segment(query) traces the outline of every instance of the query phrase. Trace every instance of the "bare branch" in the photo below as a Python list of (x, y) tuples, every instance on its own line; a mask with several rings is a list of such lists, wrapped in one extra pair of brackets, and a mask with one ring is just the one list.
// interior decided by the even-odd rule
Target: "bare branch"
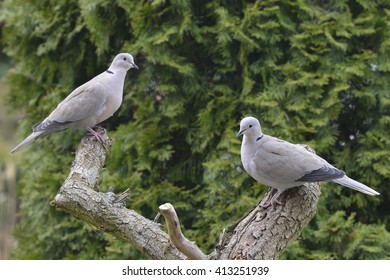
[[(169, 203), (160, 206), (160, 210), (167, 222), (169, 236), (161, 230), (157, 223), (145, 218), (132, 210), (125, 208), (124, 202), (129, 196), (129, 189), (118, 195), (113, 194), (113, 190), (111, 186), (108, 193), (98, 192), (98, 177), (106, 159), (107, 152), (113, 142), (105, 135), (105, 147), (91, 137), (84, 137), (78, 149), (69, 175), (51, 204), (75, 216), (120, 239), (131, 243), (148, 257), (155, 259), (186, 259), (186, 256), (191, 259), (277, 259), (289, 243), (297, 237), (303, 228), (315, 214), (320, 192), (319, 183), (314, 183), (287, 191), (286, 204), (278, 205), (275, 210), (259, 207), (260, 203), (236, 223), (225, 229), (220, 241), (214, 252), (207, 257), (196, 245), (185, 238), (181, 232), (178, 218), (174, 209)], [(262, 200), (267, 201), (271, 195), (271, 191)], [(177, 247), (172, 246), (172, 242)]]
[(180, 227), (180, 223), (178, 217), (174, 208), (170, 203), (165, 203), (159, 207), (161, 213), (164, 217), (167, 223), (168, 233), (170, 240), (176, 248), (177, 248), (186, 256), (190, 259), (195, 260), (202, 260), (206, 259), (206, 255), (197, 247), (195, 243), (188, 240), (182, 233)]
[(319, 183), (312, 183), (307, 185), (292, 189), (288, 191), (288, 197), (286, 203), (282, 206), (278, 205), (274, 210), (270, 208), (266, 209), (262, 208), (260, 204), (270, 199), (272, 191), (266, 194), (261, 202), (238, 222), (226, 229), (216, 250), (212, 255), (212, 259), (259, 259), (263, 260), (274, 259), (278, 259), (281, 254), (289, 243), (297, 238), (305, 225), (309, 222), (316, 212), (316, 205), (318, 201), (320, 193)]
[(81, 219), (118, 238), (131, 243), (147, 256), (154, 259), (187, 259), (184, 255), (171, 245), (167, 234), (162, 231), (157, 224), (133, 211), (124, 207), (122, 201), (127, 195), (126, 191), (123, 196), (119, 195), (120, 201), (112, 198), (112, 193), (106, 193), (98, 192), (92, 189), (97, 187), (99, 172), (103, 167), (107, 155), (107, 151), (113, 142), (104, 134), (105, 142), (105, 148), (92, 137), (84, 136), (77, 150), (75, 158), (69, 175), (63, 184), (51, 205), (64, 210), (77, 218)]

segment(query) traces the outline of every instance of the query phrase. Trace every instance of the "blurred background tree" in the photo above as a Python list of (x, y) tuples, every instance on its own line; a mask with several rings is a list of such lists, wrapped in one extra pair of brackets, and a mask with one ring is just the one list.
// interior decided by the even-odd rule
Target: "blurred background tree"
[[(118, 192), (130, 187), (132, 194), (128, 206), (149, 218), (154, 218), (160, 204), (169, 202), (175, 205), (188, 237), (196, 241), (206, 253), (216, 245), (220, 231), (250, 209), (267, 189), (254, 181), (244, 172), (240, 162), (240, 139), (234, 138), (241, 118), (252, 114), (262, 122), (264, 132), (297, 143), (308, 143), (319, 154), (354, 178), (378, 190), (383, 195), (374, 198), (331, 184), (324, 184), (317, 215), (305, 229), (301, 238), (289, 247), (283, 257), (289, 259), (381, 259), (390, 257), (390, 205), (389, 201), (390, 115), (389, 73), (390, 67), (390, 3), (381, 0), (337, 1), (275, 1), (191, 1), (69, 0), (45, 1), (5, 0), (1, 7), (0, 20), (4, 23), (3, 36), (4, 49), (15, 65), (7, 75), (11, 90), (7, 97), (7, 105), (26, 114), (18, 129), (19, 140), (30, 133), (32, 125), (40, 121), (74, 88), (106, 69), (113, 56), (123, 51), (132, 53), (140, 70), (128, 72), (123, 103), (118, 113), (104, 124), (115, 143), (102, 178), (102, 191), (113, 184)], [(98, 231), (87, 224), (49, 206), (49, 202), (65, 179), (82, 132), (68, 130), (40, 140), (14, 158), (18, 168), (19, 222), (14, 233), (19, 245), (13, 252), (12, 258), (33, 259), (123, 259), (144, 258), (130, 246)]]
[[(16, 209), (17, 205), (16, 192), (16, 167), (14, 162), (8, 156), (9, 149), (14, 144), (13, 137), (16, 124), (15, 114), (12, 114), (10, 109), (3, 105), (3, 101), (5, 97), (9, 92), (8, 86), (5, 77), (10, 61), (2, 51), (1, 36), (0, 32), (0, 132), (1, 130), (0, 137), (0, 259), (6, 259), (14, 242), (12, 235), (13, 228), (16, 222)], [(0, 31), (2, 27), (0, 22)]]

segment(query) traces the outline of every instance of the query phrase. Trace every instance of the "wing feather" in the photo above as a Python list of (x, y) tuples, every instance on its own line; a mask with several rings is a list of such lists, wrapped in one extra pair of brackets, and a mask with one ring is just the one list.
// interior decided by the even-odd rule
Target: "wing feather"
[(251, 165), (252, 173), (258, 175), (262, 178), (275, 182), (284, 183), (290, 183), (301, 179), (302, 178), (314, 178), (316, 174), (319, 179), (318, 172), (311, 173), (315, 170), (321, 170), (325, 165), (329, 165), (326, 161), (314, 154), (308, 151), (302, 146), (294, 144), (269, 136), (266, 136), (260, 145), (257, 150), (251, 161)]
[(68, 97), (59, 104), (55, 110), (51, 113), (47, 119), (54, 123), (54, 122), (65, 124), (63, 123), (75, 122), (89, 117), (98, 112), (101, 107), (106, 103), (107, 99), (107, 95), (105, 87), (98, 82), (94, 81), (94, 83), (87, 83), (74, 90)]
[(300, 178), (295, 181), (308, 182), (329, 181), (336, 179), (341, 178), (345, 175), (345, 172), (334, 167), (329, 165), (324, 165), (319, 169), (314, 170), (309, 173), (306, 174)]

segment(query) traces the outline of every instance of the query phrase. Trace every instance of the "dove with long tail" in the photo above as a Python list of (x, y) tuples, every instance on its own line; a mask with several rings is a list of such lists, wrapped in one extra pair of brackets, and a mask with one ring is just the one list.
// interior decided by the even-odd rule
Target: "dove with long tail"
[(121, 53), (116, 56), (107, 70), (77, 88), (72, 92), (40, 123), (33, 128), (33, 132), (9, 153), (13, 154), (25, 147), (36, 140), (49, 134), (69, 128), (85, 129), (97, 138), (98, 141), (102, 142), (102, 134), (101, 130), (93, 130), (94, 126), (102, 122), (112, 116), (119, 108), (122, 102), (125, 77), (128, 70), (132, 68), (138, 69), (132, 56), (127, 53)]
[(306, 182), (310, 182), (331, 181), (341, 185), (369, 195), (379, 195), (379, 193), (371, 188), (359, 182), (348, 177), (344, 171), (338, 169), (319, 156), (306, 150), (303, 146), (297, 145), (262, 133), (260, 123), (255, 117), (245, 117), (240, 123), (240, 129), (237, 136), (243, 135), (241, 147), (241, 161), (246, 172), (259, 182), (273, 188), (278, 190), (270, 201), (262, 205), (264, 207), (274, 206), (277, 204), (284, 204), (278, 199), (285, 190), (302, 185)]

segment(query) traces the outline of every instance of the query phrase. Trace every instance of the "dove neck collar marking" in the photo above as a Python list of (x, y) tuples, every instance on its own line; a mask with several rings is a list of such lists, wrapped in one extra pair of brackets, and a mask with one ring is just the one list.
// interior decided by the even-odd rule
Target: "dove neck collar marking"
[(262, 135), (260, 136), (255, 140), (257, 141), (262, 139), (264, 135)]
[(110, 74), (114, 74), (114, 72), (112, 72), (112, 71), (108, 69), (108, 70), (105, 71)]

